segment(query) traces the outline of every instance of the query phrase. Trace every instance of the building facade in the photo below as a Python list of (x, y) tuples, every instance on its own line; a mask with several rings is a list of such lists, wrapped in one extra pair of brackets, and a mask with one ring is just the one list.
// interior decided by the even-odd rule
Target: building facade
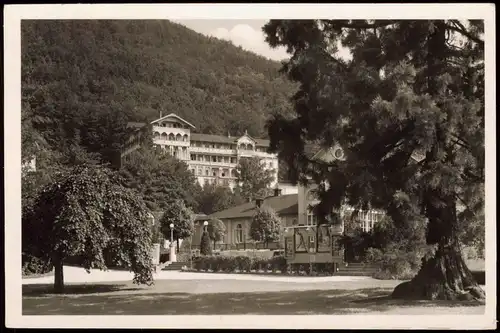
[[(332, 225), (318, 225), (318, 218), (313, 208), (319, 202), (314, 192), (318, 185), (311, 181), (307, 185), (298, 185), (296, 194), (283, 194), (280, 188), (275, 189), (273, 196), (247, 203), (218, 212), (208, 216), (206, 220), (215, 219), (222, 220), (226, 228), (226, 233), (223, 241), (216, 245), (216, 249), (223, 250), (244, 250), (256, 248), (279, 249), (284, 250), (288, 263), (330, 263), (339, 265), (345, 262), (344, 252), (339, 242), (344, 232), (344, 223), (349, 219), (354, 219), (364, 231), (370, 231), (376, 223), (382, 219), (384, 212), (374, 210), (357, 212), (354, 216), (355, 210), (351, 207), (345, 206), (340, 209), (340, 224)], [(279, 241), (267, 244), (255, 243), (250, 239), (250, 228), (254, 214), (262, 206), (268, 207), (274, 210), (282, 221)], [(329, 162), (344, 159), (343, 151), (337, 147), (329, 149), (320, 150), (311, 157)], [(199, 248), (203, 229), (203, 221), (196, 226), (192, 241), (193, 249)]]
[(207, 183), (228, 186), (233, 188), (236, 183), (236, 168), (242, 158), (258, 157), (265, 168), (274, 171), (274, 180), (271, 184), (272, 188), (276, 186), (278, 179), (278, 157), (274, 154), (268, 153), (269, 141), (267, 140), (253, 138), (246, 133), (238, 137), (203, 134), (194, 132), (196, 127), (175, 114), (171, 113), (152, 122), (153, 140), (154, 145), (186, 163), (189, 169), (196, 177), (201, 186)]

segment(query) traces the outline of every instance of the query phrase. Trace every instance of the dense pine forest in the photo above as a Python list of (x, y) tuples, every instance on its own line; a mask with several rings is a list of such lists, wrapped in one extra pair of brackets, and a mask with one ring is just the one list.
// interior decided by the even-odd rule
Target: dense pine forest
[(119, 148), (127, 134), (126, 123), (130, 121), (152, 121), (161, 114), (175, 113), (194, 124), (200, 133), (241, 135), (246, 129), (251, 136), (266, 137), (265, 121), (272, 112), (290, 113), (289, 97), (293, 94), (294, 85), (279, 73), (280, 64), (237, 47), (228, 42), (204, 36), (178, 24), (167, 21), (111, 21), (97, 20), (57, 21), (37, 20), (22, 22), (22, 74), (23, 156), (29, 155), (34, 146), (46, 145), (49, 149), (64, 154), (69, 152), (99, 153), (109, 148)]

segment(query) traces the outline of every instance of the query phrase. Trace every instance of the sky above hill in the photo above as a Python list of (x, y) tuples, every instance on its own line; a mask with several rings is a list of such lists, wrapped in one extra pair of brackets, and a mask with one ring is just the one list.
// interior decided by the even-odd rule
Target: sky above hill
[[(284, 47), (272, 48), (265, 42), (265, 37), (262, 28), (267, 22), (267, 20), (213, 20), (205, 19), (203, 20), (198, 19), (194, 20), (174, 20), (179, 23), (201, 34), (231, 41), (236, 45), (240, 46), (244, 49), (274, 60), (279, 61), (289, 57)], [(343, 57), (348, 57), (348, 50), (342, 49), (339, 54)]]

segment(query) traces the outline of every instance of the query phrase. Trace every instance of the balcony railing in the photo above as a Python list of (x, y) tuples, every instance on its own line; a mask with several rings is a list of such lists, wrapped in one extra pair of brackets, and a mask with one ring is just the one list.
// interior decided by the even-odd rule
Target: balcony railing
[(215, 166), (220, 167), (234, 167), (238, 164), (235, 162), (233, 163), (229, 161), (230, 162), (219, 161), (221, 162), (208, 161), (190, 160), (190, 164), (203, 165)]
[(193, 146), (191, 145), (189, 150), (193, 153), (208, 153), (213, 154), (232, 155), (236, 155), (236, 150), (234, 149), (211, 148)]
[(154, 144), (160, 144), (172, 146), (176, 146), (189, 147), (189, 141), (182, 141), (165, 139), (158, 137), (157, 137), (153, 139)]

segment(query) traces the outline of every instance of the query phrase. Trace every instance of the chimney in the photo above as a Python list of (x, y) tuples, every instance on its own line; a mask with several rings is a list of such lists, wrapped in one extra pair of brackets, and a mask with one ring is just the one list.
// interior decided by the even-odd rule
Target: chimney
[(258, 197), (255, 201), (257, 207), (260, 208), (262, 205), (263, 199), (259, 198)]
[(274, 191), (274, 196), (276, 197), (281, 195), (282, 191), (283, 190), (279, 188), (275, 188)]

